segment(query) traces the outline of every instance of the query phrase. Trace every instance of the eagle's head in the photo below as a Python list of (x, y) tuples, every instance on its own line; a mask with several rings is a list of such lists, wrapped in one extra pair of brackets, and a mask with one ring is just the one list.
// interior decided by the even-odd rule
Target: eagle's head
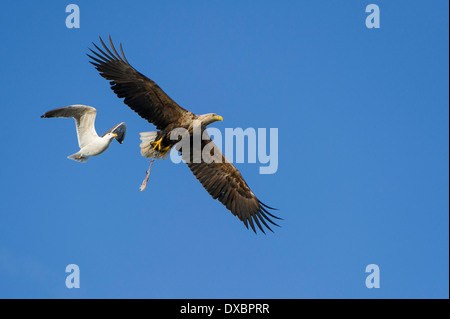
[(198, 121), (199, 119), (204, 127), (205, 127), (210, 124), (217, 121), (223, 121), (223, 117), (214, 113), (210, 113), (208, 114), (201, 115), (198, 117)]

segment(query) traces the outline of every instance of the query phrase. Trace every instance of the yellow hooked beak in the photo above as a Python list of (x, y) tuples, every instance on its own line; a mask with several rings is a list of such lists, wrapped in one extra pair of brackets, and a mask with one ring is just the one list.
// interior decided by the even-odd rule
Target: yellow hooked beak
[(213, 118), (217, 121), (223, 121), (223, 117), (219, 115), (215, 115)]
[(118, 136), (117, 132), (116, 134), (115, 132), (113, 135), (114, 138)]

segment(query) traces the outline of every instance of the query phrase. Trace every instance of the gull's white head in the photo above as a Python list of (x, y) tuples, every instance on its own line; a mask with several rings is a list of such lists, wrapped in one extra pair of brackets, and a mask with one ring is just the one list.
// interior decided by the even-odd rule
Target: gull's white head
[(111, 140), (117, 137), (118, 135), (117, 133), (109, 132), (107, 133), (102, 137), (110, 140)]

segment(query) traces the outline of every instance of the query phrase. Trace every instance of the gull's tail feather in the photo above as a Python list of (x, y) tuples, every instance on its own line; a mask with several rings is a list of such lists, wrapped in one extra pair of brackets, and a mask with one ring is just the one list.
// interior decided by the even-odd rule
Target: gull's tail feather
[(141, 150), (141, 155), (147, 158), (150, 158), (165, 159), (169, 156), (170, 150), (169, 150), (163, 154), (162, 154), (157, 150), (153, 149), (153, 145), (151, 145), (152, 141), (153, 143), (157, 137), (158, 133), (159, 132), (153, 131), (151, 132), (141, 132), (140, 135), (141, 142), (140, 146)]
[(87, 161), (88, 159), (88, 157), (85, 157), (80, 154), (80, 152), (78, 152), (76, 153), (71, 155), (66, 158), (68, 158), (74, 160), (78, 162), (82, 162), (83, 163)]

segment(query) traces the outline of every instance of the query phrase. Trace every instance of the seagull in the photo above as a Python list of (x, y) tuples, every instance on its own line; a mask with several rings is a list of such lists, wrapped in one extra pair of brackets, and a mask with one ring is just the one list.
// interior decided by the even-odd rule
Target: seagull
[(65, 118), (75, 118), (78, 141), (80, 149), (77, 153), (68, 156), (68, 158), (79, 162), (86, 162), (89, 157), (99, 155), (106, 151), (114, 138), (115, 138), (121, 145), (125, 137), (126, 129), (126, 124), (122, 122), (113, 127), (104, 134), (99, 137), (95, 129), (95, 120), (97, 111), (94, 107), (83, 105), (71, 105), (69, 106), (55, 109), (47, 112), (40, 117), (43, 118), (50, 118), (54, 117)]

